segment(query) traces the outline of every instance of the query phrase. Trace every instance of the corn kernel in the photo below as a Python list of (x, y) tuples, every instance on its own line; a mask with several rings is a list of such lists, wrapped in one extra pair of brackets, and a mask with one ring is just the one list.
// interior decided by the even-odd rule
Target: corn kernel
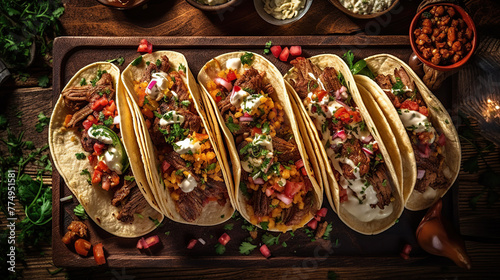
[(236, 112), (234, 115), (235, 118), (239, 118), (244, 115), (240, 112)]
[(286, 179), (290, 178), (290, 171), (288, 169), (284, 169), (282, 172), (282, 178)]

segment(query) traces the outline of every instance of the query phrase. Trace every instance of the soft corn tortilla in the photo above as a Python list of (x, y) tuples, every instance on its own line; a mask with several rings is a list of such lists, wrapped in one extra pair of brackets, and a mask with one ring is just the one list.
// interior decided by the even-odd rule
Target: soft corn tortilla
[[(392, 192), (395, 199), (392, 203), (394, 208), (390, 215), (382, 219), (373, 220), (369, 222), (363, 222), (343, 208), (340, 204), (340, 199), (339, 195), (340, 187), (334, 177), (330, 161), (324, 148), (314, 123), (308, 115), (305, 107), (299, 96), (292, 87), (288, 85), (289, 93), (292, 97), (293, 102), (292, 105), (297, 107), (301, 113), (304, 126), (308, 128), (308, 135), (311, 139), (314, 149), (319, 150), (322, 160), (320, 161), (321, 169), (326, 175), (329, 187), (326, 192), (329, 201), (333, 209), (335, 209), (339, 217), (347, 226), (356, 231), (363, 234), (377, 234), (391, 227), (401, 215), (404, 208), (404, 203), (401, 193), (402, 171), (401, 160), (396, 145), (392, 142), (387, 145), (381, 137), (381, 133), (386, 133), (391, 134), (391, 131), (386, 129), (379, 131), (364, 104), (353, 77), (348, 67), (342, 59), (335, 55), (326, 54), (314, 56), (308, 59), (313, 63), (321, 69), (328, 67), (334, 67), (337, 72), (341, 72), (346, 80), (351, 94), (367, 126), (372, 132), (373, 137), (377, 140), (378, 144), (387, 166), (389, 178), (391, 182)], [(287, 84), (289, 80), (294, 79), (296, 74), (294, 67), (284, 77)], [(396, 165), (394, 165), (391, 154), (394, 154)], [(389, 153), (387, 149), (397, 149), (393, 152)]]
[[(148, 183), (152, 186), (154, 196), (158, 202), (163, 214), (172, 220), (180, 223), (204, 226), (209, 226), (219, 224), (228, 220), (232, 215), (234, 211), (233, 204), (233, 187), (228, 165), (223, 144), (221, 139), (217, 137), (220, 133), (209, 124), (197, 85), (189, 68), (186, 58), (181, 53), (170, 51), (158, 51), (151, 54), (143, 55), (143, 61), (139, 66), (128, 65), (126, 69), (122, 72), (121, 80), (127, 92), (129, 105), (133, 108), (133, 114), (135, 133), (135, 137), (138, 139), (141, 153), (142, 161), (146, 170), (147, 178)], [(165, 54), (167, 56), (172, 68), (177, 70), (180, 64), (186, 67), (186, 77), (182, 78), (193, 98), (194, 105), (201, 118), (221, 168), (224, 180), (228, 189), (229, 200), (224, 206), (220, 206), (217, 202), (213, 201), (205, 205), (201, 214), (194, 222), (186, 222), (177, 211), (169, 190), (164, 184), (161, 169), (161, 164), (158, 160), (157, 153), (150, 136), (144, 119), (137, 104), (138, 98), (134, 91), (134, 81), (139, 80), (146, 66), (145, 61), (155, 61)]]
[[(376, 83), (367, 76), (358, 75), (354, 75), (355, 80), (363, 101), (375, 123), (387, 148), (393, 162), (394, 166), (401, 166), (399, 175), (401, 180), (400, 184), (402, 187), (402, 193), (405, 205), (413, 190), (416, 181), (417, 171), (413, 149), (409, 138), (402, 123), (393, 121), (393, 115), (390, 119), (384, 115), (384, 110), (390, 109), (390, 104), (386, 104), (378, 103), (372, 95), (370, 91)], [(399, 118), (396, 111), (394, 109), (395, 117)]]
[[(231, 161), (233, 168), (235, 201), (239, 211), (246, 220), (250, 221), (250, 216), (246, 207), (248, 199), (244, 196), (239, 187), (241, 179), (241, 164), (238, 152), (233, 135), (226, 126), (222, 115), (218, 109), (217, 105), (207, 90), (207, 83), (215, 78), (218, 72), (225, 69), (226, 61), (232, 58), (240, 58), (246, 52), (233, 52), (220, 55), (206, 63), (200, 71), (198, 75), (198, 80), (205, 96), (205, 100), (209, 102), (206, 107), (210, 118), (218, 121), (218, 124), (222, 129), (230, 155)], [(309, 178), (314, 188), (315, 202), (314, 208), (319, 209), (322, 203), (323, 193), (321, 176), (315, 176), (320, 169), (320, 166), (314, 154), (308, 154), (301, 139), (303, 139), (300, 133), (290, 101), (288, 97), (283, 79), (281, 74), (277, 68), (265, 58), (257, 54), (253, 53), (254, 59), (251, 66), (261, 73), (266, 71), (266, 76), (274, 87), (275, 92), (271, 97), (276, 102), (280, 102), (283, 108), (285, 115), (285, 122), (290, 125), (294, 133), (298, 148), (305, 165)], [(304, 226), (314, 215), (306, 215), (300, 223), (294, 226), (290, 226), (285, 230), (293, 230)], [(314, 175), (311, 171), (311, 167), (309, 162), (313, 165)], [(240, 71), (244, 71), (246, 66), (242, 66)], [(269, 231), (280, 231), (276, 229), (269, 229)], [(218, 68), (219, 64), (223, 69)]]
[[(414, 211), (426, 209), (432, 205), (440, 198), (445, 195), (456, 179), (460, 170), (461, 154), (461, 148), (457, 132), (451, 118), (446, 109), (425, 85), (415, 72), (405, 63), (399, 59), (389, 54), (382, 54), (369, 57), (365, 59), (367, 65), (374, 74), (394, 75), (394, 69), (402, 67), (413, 80), (428, 108), (429, 116), (429, 120), (437, 130), (443, 133), (446, 137), (446, 143), (444, 153), (446, 169), (444, 173), (449, 181), (449, 185), (446, 188), (438, 189), (434, 196), (428, 196), (416, 191), (412, 191), (406, 203), (406, 208)], [(387, 119), (393, 122), (401, 123), (396, 110), (382, 89), (376, 83), (364, 84), (381, 107)], [(401, 138), (400, 141), (408, 141), (405, 139), (401, 140), (407, 133), (403, 125), (401, 125), (398, 130), (394, 130), (396, 137)]]
[[(148, 217), (159, 221), (163, 221), (163, 215), (150, 206), (146, 207), (141, 214), (144, 218), (135, 217), (134, 222), (130, 224), (119, 221), (115, 216), (119, 213), (120, 207), (116, 207), (111, 204), (112, 194), (97, 185), (89, 185), (87, 181), (88, 176), (79, 174), (84, 169), (91, 170), (91, 166), (87, 159), (77, 161), (75, 153), (85, 153), (80, 141), (81, 135), (77, 128), (65, 128), (63, 124), (66, 116), (72, 112), (64, 106), (62, 95), (56, 103), (49, 125), (49, 147), (54, 164), (67, 185), (92, 220), (103, 229), (117, 236), (124, 237), (136, 237), (144, 235), (154, 230), (156, 226)], [(130, 112), (120, 99), (118, 83), (120, 72), (116, 66), (105, 62), (97, 62), (84, 67), (73, 76), (65, 88), (78, 86), (83, 77), (88, 81), (95, 78), (98, 69), (105, 70), (112, 75), (115, 82), (116, 100), (121, 120), (122, 134), (131, 126), (128, 116)], [(133, 167), (134, 175), (139, 188), (148, 202), (152, 205), (148, 184), (140, 179), (145, 175), (143, 170)], [(126, 149), (131, 166), (137, 166), (134, 155), (138, 153), (137, 147), (128, 143)]]

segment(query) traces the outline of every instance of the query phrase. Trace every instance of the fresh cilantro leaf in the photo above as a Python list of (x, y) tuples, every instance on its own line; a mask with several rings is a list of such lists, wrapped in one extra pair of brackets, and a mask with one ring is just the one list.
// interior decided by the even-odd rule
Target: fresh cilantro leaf
[(155, 225), (157, 227), (161, 225), (161, 223), (156, 219), (154, 219), (150, 217), (148, 217)]
[(83, 153), (76, 153), (75, 155), (78, 160), (81, 160), (86, 158), (85, 154)]
[(330, 234), (333, 228), (333, 225), (330, 223), (329, 223), (326, 228), (325, 233), (324, 233), (322, 238), (328, 240), (330, 239)]
[(135, 180), (134, 176), (126, 175), (124, 177), (125, 182), (126, 181), (133, 182)]
[(215, 250), (216, 254), (221, 255), (225, 253), (226, 249), (227, 248), (223, 245), (219, 243), (218, 242), (215, 246)]
[(80, 86), (84, 86), (87, 85), (86, 79), (85, 78), (81, 78), (83, 79), (80, 81)]
[(230, 224), (227, 224), (223, 227), (225, 228), (223, 229), (228, 231), (233, 229), (234, 225), (233, 223), (228, 223)]
[(88, 219), (88, 215), (86, 214), (85, 210), (81, 204), (78, 204), (73, 210), (74, 214), (83, 220)]
[(47, 116), (45, 116), (43, 112), (40, 112), (37, 117), (38, 119), (38, 121), (36, 125), (35, 124), (36, 131), (40, 133), (41, 132), (43, 131), (44, 127), (48, 125), (50, 120)]
[(229, 117), (227, 123), (226, 121), (226, 125), (231, 132), (233, 133), (239, 130), (240, 128), (240, 126), (239, 125), (234, 123), (232, 117)]
[(134, 66), (138, 66), (143, 61), (143, 57), (141, 56), (139, 56), (139, 57), (133, 60), (132, 65)]
[(239, 248), (240, 255), (241, 254), (248, 255), (258, 246), (252, 244), (248, 242), (242, 242)]
[(90, 186), (92, 184), (91, 179), (91, 173), (87, 170), (89, 169), (85, 169), (81, 171), (80, 175), (88, 176), (87, 181)]
[(182, 72), (186, 73), (186, 68), (181, 62), (178, 68), (178, 71), (184, 71)]
[[(279, 236), (274, 236), (268, 233), (262, 235), (262, 242), (269, 246), (274, 245), (279, 243), (279, 238), (281, 234), (277, 235)], [(262, 223), (261, 224), (262, 226)]]
[(261, 226), (263, 230), (267, 230), (268, 228), (268, 226), (269, 222), (261, 222), (260, 225)]
[(254, 58), (254, 54), (249, 52), (245, 52), (245, 54), (240, 57), (241, 63), (244, 65), (251, 65), (253, 62)]
[(106, 60), (106, 62), (112, 63), (116, 63), (121, 66), (121, 64), (122, 66), (125, 60), (124, 57), (120, 56), (120, 57), (112, 59)]

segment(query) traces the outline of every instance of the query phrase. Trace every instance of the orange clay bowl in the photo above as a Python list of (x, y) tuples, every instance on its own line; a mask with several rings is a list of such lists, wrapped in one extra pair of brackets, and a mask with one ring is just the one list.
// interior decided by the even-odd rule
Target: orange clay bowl
[[(416, 14), (411, 23), (410, 28), (409, 34), (411, 46), (414, 52), (421, 62), (434, 69), (441, 71), (449, 71), (458, 69), (462, 66), (467, 62), (474, 52), (478, 44), (477, 33), (474, 23), (471, 17), (459, 6), (453, 4), (447, 3), (441, 3), (437, 4), (429, 5), (422, 9)], [(424, 58), (422, 56), (416, 45), (414, 31), (417, 27), (420, 17), (422, 13), (430, 10), (434, 6), (446, 6), (453, 7), (460, 15), (467, 25), (468, 28), (472, 29), (473, 33), (472, 45), (472, 49), (458, 62), (450, 65), (436, 65), (432, 63)]]
[(358, 14), (351, 11), (346, 8), (337, 0), (329, 0), (332, 4), (348, 16), (359, 19), (363, 19), (367, 20), (368, 19), (372, 19), (380, 16), (388, 12), (394, 8), (399, 2), (399, 0), (394, 0), (394, 1), (386, 10), (376, 13), (365, 15)]

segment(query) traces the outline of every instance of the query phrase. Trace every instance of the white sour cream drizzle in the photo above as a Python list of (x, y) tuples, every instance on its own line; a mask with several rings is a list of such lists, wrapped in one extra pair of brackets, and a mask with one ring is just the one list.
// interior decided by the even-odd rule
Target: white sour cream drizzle
[(187, 193), (193, 191), (195, 187), (196, 189), (197, 183), (197, 182), (195, 178), (190, 174), (189, 173), (188, 177), (183, 180), (179, 185), (180, 189), (184, 192)]
[[(166, 73), (162, 72), (159, 72), (152, 74), (152, 79), (148, 85), (148, 86), (145, 91), (151, 98), (156, 100), (159, 96), (162, 96), (164, 91), (169, 87), (167, 87), (168, 83), (168, 79), (169, 79)], [(153, 87), (149, 90), (149, 86), (151, 83), (155, 83)]]
[[(255, 134), (253, 139), (251, 143), (253, 147), (257, 146), (261, 146), (269, 152), (266, 155), (255, 158), (250, 155), (247, 160), (241, 162), (243, 169), (247, 172), (251, 173), (257, 168), (262, 170), (268, 166), (262, 166), (265, 158), (273, 158), (273, 151), (272, 140), (271, 136), (267, 135)], [(259, 173), (258, 172), (254, 179), (258, 178)]]
[(236, 70), (240, 68), (241, 64), (241, 59), (239, 58), (231, 58), (226, 61), (226, 67), (227, 69), (231, 69)]
[(179, 114), (175, 111), (170, 111), (166, 113), (165, 113), (161, 119), (160, 118), (159, 125), (161, 126), (165, 126), (171, 124), (177, 124), (175, 123), (181, 124), (184, 122), (185, 118), (183, 115)]
[(176, 142), (174, 146), (174, 151), (180, 154), (185, 154), (189, 152), (196, 153), (199, 151), (201, 146), (199, 141), (195, 142), (195, 143), (188, 137), (183, 140)]
[(113, 140), (106, 131), (101, 128), (96, 128), (95, 129), (93, 125), (88, 131), (89, 137), (97, 140), (105, 144), (110, 145), (106, 151), (103, 156), (99, 157), (99, 160), (102, 160), (108, 167), (110, 169), (114, 171), (121, 176), (123, 167), (122, 163), (123, 157), (122, 151), (117, 149), (110, 144), (113, 144)]
[[(407, 109), (401, 109), (399, 116), (404, 125), (406, 129), (412, 131), (416, 133), (427, 132), (435, 132), (435, 130), (430, 122), (426, 116), (418, 112)], [(429, 143), (429, 144), (433, 143), (435, 136), (434, 137)]]
[(240, 107), (241, 104), (249, 94), (249, 93), (242, 89), (241, 89), (238, 91), (233, 93), (233, 94), (230, 99), (231, 104), (236, 107)]
[[(308, 112), (309, 116), (313, 117), (318, 132), (322, 133), (322, 142), (331, 161), (334, 167), (341, 175), (339, 182), (340, 187), (347, 189), (348, 200), (340, 205), (351, 214), (363, 222), (368, 222), (373, 220), (382, 219), (390, 215), (393, 211), (393, 207), (392, 203), (381, 209), (377, 206), (372, 209), (371, 205), (376, 205), (378, 201), (377, 195), (373, 187), (365, 177), (360, 177), (359, 170), (349, 158), (336, 158), (337, 154), (334, 151), (331, 146), (341, 144), (351, 138), (356, 138), (362, 140), (371, 136), (369, 129), (365, 126), (362, 130), (362, 121), (348, 123), (353, 129), (346, 133), (347, 137), (345, 141), (338, 137), (332, 140), (332, 136), (338, 131), (332, 131), (327, 127), (323, 126), (327, 118), (331, 118), (337, 110), (344, 106), (335, 100), (329, 101), (328, 95), (319, 101), (313, 100), (313, 92), (309, 92), (308, 97), (310, 97), (303, 102)], [(342, 176), (343, 172), (339, 163), (349, 164), (354, 170), (355, 179), (348, 179)], [(324, 84), (311, 73), (307, 74), (317, 81), (320, 89), (325, 90)], [(367, 145), (377, 143), (373, 137)], [(311, 110), (314, 106), (316, 111)], [(327, 142), (331, 145), (326, 146)]]

